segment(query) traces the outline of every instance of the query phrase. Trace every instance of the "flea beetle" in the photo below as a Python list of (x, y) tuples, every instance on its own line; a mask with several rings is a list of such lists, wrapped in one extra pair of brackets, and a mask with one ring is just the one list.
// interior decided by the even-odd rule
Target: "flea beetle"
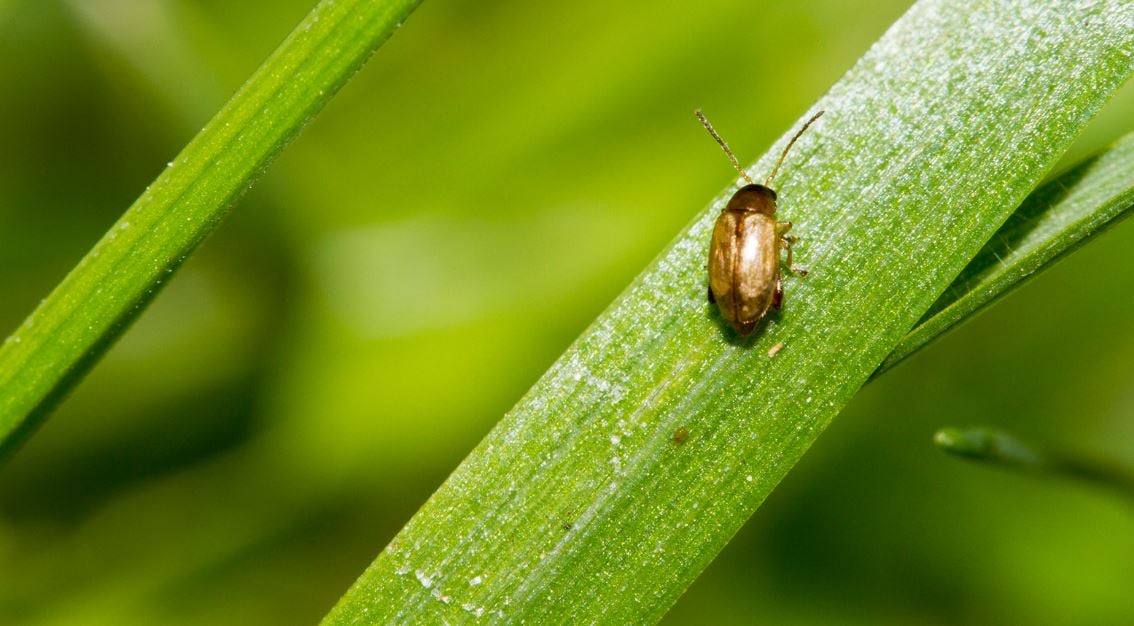
[(792, 222), (775, 220), (777, 194), (770, 186), (792, 146), (808, 127), (825, 112), (820, 111), (810, 118), (790, 140), (771, 174), (763, 184), (756, 184), (741, 167), (736, 157), (698, 108), (696, 115), (710, 134), (722, 148), (734, 167), (748, 183), (733, 195), (716, 221), (711, 240), (709, 256), (709, 303), (717, 303), (721, 316), (742, 336), (749, 335), (771, 307), (780, 308), (783, 302), (783, 286), (779, 263), (781, 248), (787, 251), (787, 266), (794, 273), (806, 277), (806, 270), (793, 266), (792, 245), (797, 239), (787, 233), (792, 227)]

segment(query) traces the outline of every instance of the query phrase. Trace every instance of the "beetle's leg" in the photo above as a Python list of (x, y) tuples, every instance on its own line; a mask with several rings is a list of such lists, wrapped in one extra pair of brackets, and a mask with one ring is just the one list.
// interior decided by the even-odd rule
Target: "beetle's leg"
[(772, 305), (776, 310), (780, 310), (782, 306), (784, 293), (782, 276), (777, 272), (775, 285), (772, 300)]
[(807, 269), (795, 266), (793, 262), (793, 256), (792, 245), (799, 239), (791, 235), (780, 235), (781, 246), (787, 251), (787, 265), (791, 272), (805, 278), (809, 273)]
[(712, 290), (711, 284), (708, 288), (708, 302), (711, 304), (715, 304), (716, 300)]

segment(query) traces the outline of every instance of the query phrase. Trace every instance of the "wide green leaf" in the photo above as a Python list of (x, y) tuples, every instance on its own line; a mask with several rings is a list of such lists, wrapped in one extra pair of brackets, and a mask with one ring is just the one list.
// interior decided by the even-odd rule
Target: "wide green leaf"
[[(705, 257), (710, 226), (734, 187), (720, 195), (585, 333), (482, 442), (380, 555), (328, 616), (327, 623), (436, 623), (477, 618), (529, 623), (639, 623), (659, 618), (721, 549), (825, 427), (1015, 209), (1114, 90), (1134, 71), (1132, 16), (1125, 2), (1005, 0), (970, 2), (925, 0), (915, 5), (816, 106), (828, 113), (797, 146), (777, 181), (782, 217), (794, 221), (801, 237), (797, 259), (812, 270), (807, 279), (788, 278), (786, 306), (747, 341), (734, 336), (705, 301)], [(768, 172), (782, 140), (750, 170), (758, 177)]]
[(179, 265), (215, 227), (228, 208), (253, 184), (276, 155), (400, 25), (421, 0), (322, 0), (233, 97), (168, 166), (64, 280), (0, 347), (0, 456), (10, 453), (83, 375), (154, 296)]

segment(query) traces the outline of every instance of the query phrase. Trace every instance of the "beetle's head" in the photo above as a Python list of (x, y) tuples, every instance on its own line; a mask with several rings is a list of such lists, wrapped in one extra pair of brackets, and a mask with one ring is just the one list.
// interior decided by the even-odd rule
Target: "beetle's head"
[(769, 216), (773, 216), (777, 208), (776, 201), (777, 197), (775, 191), (769, 187), (759, 184), (748, 184), (741, 188), (733, 195), (725, 209), (725, 211), (762, 213)]

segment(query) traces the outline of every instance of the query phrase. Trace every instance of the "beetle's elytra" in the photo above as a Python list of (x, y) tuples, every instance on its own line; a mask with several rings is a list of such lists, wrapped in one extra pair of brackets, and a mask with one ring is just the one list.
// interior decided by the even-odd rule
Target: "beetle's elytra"
[(716, 221), (711, 240), (709, 256), (709, 301), (717, 304), (722, 317), (742, 336), (749, 335), (772, 306), (779, 310), (783, 302), (783, 283), (779, 265), (781, 249), (787, 250), (787, 266), (794, 273), (805, 276), (807, 271), (793, 265), (792, 245), (797, 238), (786, 233), (793, 227), (791, 222), (776, 220), (777, 194), (770, 186), (793, 144), (824, 111), (819, 111), (806, 122), (788, 143), (772, 173), (763, 184), (756, 184), (740, 166), (736, 157), (698, 109), (696, 115), (725, 152), (734, 167), (748, 183), (734, 194)]

